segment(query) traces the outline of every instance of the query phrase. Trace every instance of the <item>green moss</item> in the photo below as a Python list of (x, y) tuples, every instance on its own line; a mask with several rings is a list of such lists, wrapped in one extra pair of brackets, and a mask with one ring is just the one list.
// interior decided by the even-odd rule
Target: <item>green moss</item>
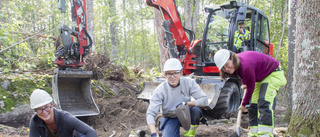
[[(101, 94), (104, 98), (108, 99), (106, 98), (110, 98), (110, 97), (115, 95), (115, 93), (110, 90), (107, 85), (102, 82), (93, 80), (92, 84), (91, 82), (92, 88), (91, 86), (92, 91), (97, 92), (100, 96)], [(96, 87), (98, 86), (102, 88), (104, 89), (102, 90)]]
[(50, 93), (52, 92), (49, 83), (51, 83), (51, 76), (47, 75), (32, 76), (30, 75), (26, 75), (18, 77), (18, 76), (9, 77), (5, 79), (1, 79), (0, 82), (5, 81), (10, 81), (10, 83), (8, 87), (8, 90), (6, 90), (1, 87), (0, 90), (0, 100), (2, 100), (4, 105), (1, 109), (0, 107), (0, 112), (3, 113), (10, 111), (18, 104), (22, 104), (29, 103), (29, 97), (33, 90), (37, 89), (38, 88), (45, 90)]
[(291, 118), (292, 110), (288, 109), (288, 110), (285, 115), (283, 119), (281, 121), (283, 122), (290, 123)]
[(144, 82), (140, 82), (140, 84), (139, 84), (142, 90), (143, 88), (144, 90)]
[(302, 119), (304, 118), (300, 116), (295, 116), (291, 121), (288, 128), (288, 132), (285, 134), (289, 134), (291, 136), (295, 137), (306, 136), (311, 137), (315, 137), (315, 136), (320, 134), (320, 120), (318, 117), (317, 120), (306, 119)]

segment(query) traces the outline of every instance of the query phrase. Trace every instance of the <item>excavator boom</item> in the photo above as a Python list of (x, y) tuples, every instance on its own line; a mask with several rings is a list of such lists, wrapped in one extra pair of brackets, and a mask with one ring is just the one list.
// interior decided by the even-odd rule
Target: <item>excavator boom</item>
[[(54, 71), (54, 75), (52, 79), (52, 89), (55, 107), (63, 110), (67, 111), (75, 116), (88, 116), (97, 115), (100, 113), (99, 109), (95, 103), (92, 96), (91, 87), (91, 81), (92, 71), (86, 71), (80, 67), (84, 66), (83, 59), (84, 57), (89, 54), (92, 43), (92, 40), (90, 36), (87, 31), (86, 18), (86, 0), (72, 0), (71, 3), (71, 11), (72, 21), (76, 24), (76, 28), (69, 28), (67, 25), (63, 24), (59, 30), (61, 39), (63, 44), (62, 46), (57, 47), (55, 54), (57, 67)], [(66, 4), (64, 0), (60, 0), (60, 6), (59, 8), (64, 16)]]

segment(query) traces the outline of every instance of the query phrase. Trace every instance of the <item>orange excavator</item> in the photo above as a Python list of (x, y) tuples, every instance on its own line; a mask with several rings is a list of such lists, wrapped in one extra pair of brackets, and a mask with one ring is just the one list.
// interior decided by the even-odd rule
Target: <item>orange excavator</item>
[[(162, 26), (165, 33), (166, 46), (169, 52), (170, 57), (178, 58), (181, 62), (183, 66), (183, 71), (184, 75), (194, 78), (207, 95), (209, 104), (203, 109), (206, 113), (213, 117), (217, 118), (224, 114), (228, 113), (232, 111), (236, 111), (240, 104), (243, 94), (243, 92), (240, 87), (242, 84), (240, 79), (235, 77), (228, 78), (226, 81), (222, 81), (219, 75), (219, 71), (213, 59), (214, 54), (220, 49), (228, 49), (239, 53), (248, 50), (261, 52), (266, 54), (272, 56), (273, 45), (270, 43), (269, 22), (267, 16), (260, 10), (244, 3), (235, 1), (232, 1), (217, 8), (213, 8), (207, 7), (204, 9), (207, 15), (206, 22), (201, 40), (194, 40), (195, 34), (190, 30), (183, 27), (180, 18), (175, 1), (173, 0), (146, 0), (147, 5), (157, 9), (161, 12), (163, 19)], [(245, 28), (251, 32), (249, 39), (242, 39), (241, 46), (239, 49), (234, 50), (235, 31), (238, 31), (238, 21), (244, 22)], [(151, 82), (145, 82), (145, 87), (142, 93), (138, 95), (138, 98), (145, 100), (149, 100), (151, 97), (155, 88), (163, 81), (163, 78), (157, 78)]]
[[(59, 31), (62, 42), (62, 46), (57, 47), (55, 54), (57, 67), (54, 71), (54, 76), (52, 79), (52, 89), (55, 107), (63, 110), (67, 111), (77, 117), (84, 116), (88, 116), (97, 115), (100, 113), (99, 109), (95, 103), (92, 96), (91, 87), (91, 81), (92, 71), (86, 71), (82, 68), (84, 64), (83, 59), (89, 54), (92, 44), (92, 40), (90, 36), (87, 31), (86, 4), (86, 0), (71, 0), (71, 16), (74, 23), (75, 28), (70, 28), (64, 24), (64, 20), (62, 21), (62, 25)], [(60, 4), (59, 8), (63, 14), (63, 18), (66, 11), (66, 5), (65, 0), (60, 0)]]

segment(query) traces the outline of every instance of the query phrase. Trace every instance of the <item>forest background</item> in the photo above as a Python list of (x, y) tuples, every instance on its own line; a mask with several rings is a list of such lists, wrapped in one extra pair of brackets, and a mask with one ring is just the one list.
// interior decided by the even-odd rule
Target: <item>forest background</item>
[[(66, 1), (67, 7), (67, 11), (63, 17), (58, 8), (58, 1), (52, 1), (34, 0), (30, 1), (14, 0), (6, 0), (0, 2), (0, 21), (1, 25), (0, 36), (0, 51), (1, 55), (0, 64), (0, 72), (7, 72), (16, 68), (23, 70), (37, 69), (55, 67), (54, 61), (55, 43), (59, 36), (59, 28), (63, 22), (70, 27), (75, 23), (71, 23), (70, 6), (70, 2)], [(89, 32), (94, 38), (94, 46), (91, 51), (109, 56), (114, 63), (129, 66), (140, 66), (146, 70), (152, 70), (160, 72), (160, 55), (154, 18), (154, 8), (147, 6), (145, 0), (136, 0), (132, 1), (120, 0), (93, 0), (93, 12), (94, 16), (87, 15), (88, 25), (93, 20), (93, 31), (88, 27)], [(288, 39), (287, 35), (288, 21), (288, 0), (253, 0), (247, 2), (252, 6), (259, 8), (269, 17), (270, 23), (271, 42), (274, 44), (274, 53), (278, 53), (278, 59), (286, 70), (288, 62)], [(212, 7), (229, 1), (220, 0), (199, 0), (199, 8), (197, 12), (198, 16), (196, 29), (193, 29), (196, 35), (196, 39), (201, 39), (205, 21), (205, 17), (204, 7)], [(183, 25), (185, 26), (184, 2), (181, 0), (176, 1), (178, 7)], [(279, 46), (281, 49), (277, 52)], [(194, 11), (194, 4), (192, 7)]]

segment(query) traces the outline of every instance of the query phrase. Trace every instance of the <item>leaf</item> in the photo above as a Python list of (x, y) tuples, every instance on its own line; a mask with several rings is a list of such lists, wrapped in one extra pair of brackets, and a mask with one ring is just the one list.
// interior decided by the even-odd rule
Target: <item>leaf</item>
[(11, 69), (6, 68), (5, 67), (4, 72), (8, 73), (10, 70)]

